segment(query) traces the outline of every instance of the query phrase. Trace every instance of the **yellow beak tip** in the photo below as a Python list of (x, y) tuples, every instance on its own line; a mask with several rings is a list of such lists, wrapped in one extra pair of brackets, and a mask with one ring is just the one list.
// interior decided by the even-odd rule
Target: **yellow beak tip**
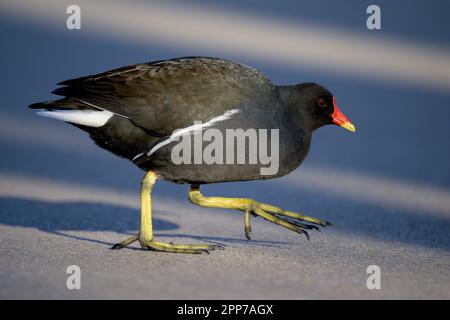
[(352, 123), (348, 122), (345, 122), (345, 123), (341, 125), (341, 127), (349, 131), (354, 133), (356, 132), (356, 128), (355, 127)]

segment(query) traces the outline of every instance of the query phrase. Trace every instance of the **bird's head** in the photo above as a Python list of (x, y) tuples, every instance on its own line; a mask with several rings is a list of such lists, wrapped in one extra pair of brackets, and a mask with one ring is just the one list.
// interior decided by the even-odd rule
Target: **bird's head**
[(282, 99), (293, 109), (294, 117), (299, 124), (305, 127), (311, 132), (325, 125), (331, 124), (335, 124), (352, 132), (356, 131), (355, 127), (341, 111), (336, 104), (336, 100), (329, 90), (322, 86), (314, 83), (305, 83), (297, 85), (279, 87)]

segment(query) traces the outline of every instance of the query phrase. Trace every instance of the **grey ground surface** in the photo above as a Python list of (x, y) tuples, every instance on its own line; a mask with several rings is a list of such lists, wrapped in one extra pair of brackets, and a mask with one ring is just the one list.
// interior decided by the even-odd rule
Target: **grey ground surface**
[[(358, 132), (353, 135), (336, 127), (324, 128), (315, 134), (310, 155), (303, 166), (287, 177), (271, 181), (221, 184), (204, 187), (205, 195), (245, 196), (331, 221), (336, 226), (311, 233), (311, 241), (259, 219), (253, 219), (253, 242), (244, 238), (243, 215), (239, 212), (201, 208), (187, 202), (187, 187), (161, 182), (156, 185), (154, 193), (156, 238), (165, 241), (196, 243), (209, 242), (222, 244), (227, 248), (207, 255), (177, 255), (144, 251), (136, 248), (113, 251), (109, 247), (139, 229), (139, 210), (138, 187), (143, 173), (129, 163), (97, 148), (84, 133), (66, 124), (34, 116), (26, 107), (29, 103), (54, 98), (49, 93), (58, 81), (131, 63), (162, 58), (199, 54), (221, 56), (220, 52), (188, 49), (159, 43), (133, 44), (119, 37), (107, 40), (89, 35), (89, 23), (81, 33), (69, 33), (2, 16), (0, 27), (2, 72), (0, 130), (0, 298), (108, 298), (253, 299), (342, 298), (346, 299), (377, 298), (450, 298), (450, 125), (450, 92), (441, 89), (416, 87), (326, 73), (322, 70), (285, 68), (238, 55), (225, 57), (256, 66), (278, 83), (317, 81), (332, 89), (343, 111), (357, 126)], [(77, 264), (81, 269), (81, 290), (66, 290), (66, 267)], [(368, 265), (378, 265), (381, 270), (381, 290), (367, 290)], [(385, 23), (399, 19), (386, 13)], [(420, 37), (425, 37), (428, 23)]]

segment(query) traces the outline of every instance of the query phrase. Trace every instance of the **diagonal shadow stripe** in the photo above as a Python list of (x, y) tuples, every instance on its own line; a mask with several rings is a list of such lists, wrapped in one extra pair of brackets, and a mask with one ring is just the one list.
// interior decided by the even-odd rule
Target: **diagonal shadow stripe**
[[(416, 84), (446, 89), (450, 89), (450, 52), (444, 49), (406, 42), (399, 39), (368, 39), (361, 34), (298, 23), (294, 24), (229, 10), (214, 10), (190, 4), (179, 3), (175, 4), (159, 2), (155, 3), (111, 1), (103, 2), (80, 0), (76, 2), (89, 19), (89, 34), (140, 43), (154, 43), (155, 41), (179, 47), (214, 50), (223, 54), (237, 54), (294, 67), (312, 67), (337, 73), (354, 74), (380, 80)], [(38, 23), (63, 28), (61, 2), (56, 0), (43, 0), (37, 3), (31, 0), (14, 1), (0, 0), (1, 12), (35, 21)]]

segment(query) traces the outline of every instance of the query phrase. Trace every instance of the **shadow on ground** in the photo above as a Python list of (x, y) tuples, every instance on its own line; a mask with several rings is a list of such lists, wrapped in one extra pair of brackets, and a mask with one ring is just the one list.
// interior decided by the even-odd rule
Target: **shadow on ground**
[[(17, 227), (35, 228), (45, 232), (75, 239), (108, 245), (113, 245), (113, 242), (107, 242), (85, 237), (66, 234), (64, 231), (107, 231), (121, 233), (129, 235), (134, 234), (139, 230), (139, 210), (132, 209), (120, 206), (81, 202), (49, 202), (6, 197), (0, 197), (0, 224)], [(171, 237), (195, 239), (220, 244), (225, 244), (222, 242), (256, 244), (266, 246), (289, 244), (289, 242), (269, 241), (254, 240), (250, 242), (244, 239), (225, 237), (167, 233), (161, 234), (160, 231), (167, 231), (179, 229), (179, 225), (164, 219), (153, 217), (153, 224), (156, 237), (164, 238)], [(155, 214), (164, 214), (164, 212), (156, 210)]]
[[(87, 238), (72, 236), (62, 233), (64, 231), (108, 231), (122, 233), (130, 233), (130, 231), (139, 229), (139, 211), (125, 207), (93, 203), (73, 202), (56, 203), (4, 197), (0, 199), (0, 224), (23, 227), (34, 228), (47, 232), (88, 241), (106, 244), (112, 244)], [(158, 230), (174, 230), (180, 228), (177, 224), (158, 218), (153, 218), (154, 227)]]

